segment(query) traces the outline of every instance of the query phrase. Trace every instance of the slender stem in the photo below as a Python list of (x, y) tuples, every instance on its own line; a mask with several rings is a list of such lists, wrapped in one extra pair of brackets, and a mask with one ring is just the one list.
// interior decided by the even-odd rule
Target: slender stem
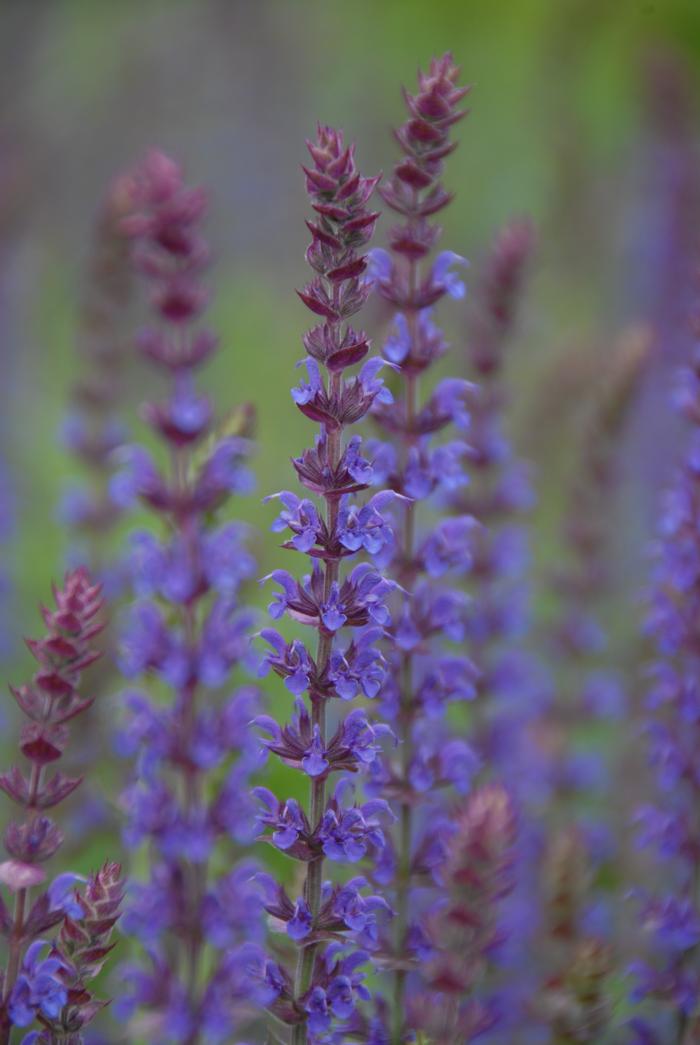
[[(183, 952), (179, 964), (186, 972), (185, 980), (192, 1010), (196, 1012), (200, 962), (203, 940), (198, 914), (207, 887), (208, 867), (206, 862), (198, 864), (185, 864), (184, 870), (189, 883), (190, 915), (187, 932), (181, 940)], [(192, 765), (183, 765), (182, 770), (182, 781), (184, 808), (188, 812), (193, 812), (201, 802), (201, 781), (197, 770)], [(187, 735), (194, 729), (196, 712), (197, 683), (190, 680), (178, 693), (178, 706)], [(190, 455), (188, 448), (172, 453), (172, 477), (177, 488), (182, 492), (186, 491), (189, 477)], [(181, 615), (183, 631), (188, 650), (194, 650), (197, 640), (197, 617), (194, 603), (190, 602), (183, 607)], [(188, 547), (189, 554), (194, 558), (198, 553), (198, 537), (194, 521), (189, 515), (176, 521)], [(187, 1039), (187, 1045), (197, 1045), (200, 1039), (199, 1029), (195, 1027)]]
[[(309, 862), (304, 890), (306, 902), (309, 908), (313, 925), (320, 914), (324, 859), (322, 853), (318, 858)], [(310, 988), (318, 943), (312, 943), (299, 949), (295, 979), (295, 998), (300, 999)], [(312, 779), (310, 786), (310, 822), (312, 831), (316, 830), (324, 814), (326, 801), (326, 777)], [(318, 675), (322, 676), (330, 660), (333, 644), (333, 636), (323, 631), (319, 631), (316, 659)], [(312, 698), (312, 728), (318, 726), (321, 742), (324, 747), (326, 742), (326, 706), (324, 697)], [(335, 469), (341, 456), (342, 448), (340, 431), (328, 433), (328, 461), (331, 469)], [(339, 579), (339, 560), (330, 560), (325, 562), (324, 581), (324, 597), (328, 600), (334, 583)], [(328, 531), (331, 535), (335, 534), (339, 508), (339, 501), (337, 495), (326, 496), (326, 520)], [(307, 1045), (307, 1026), (305, 1021), (292, 1029), (292, 1045)], [(330, 379), (330, 393), (339, 393), (341, 378), (340, 373), (332, 373)]]
[[(412, 810), (408, 794), (408, 784), (412, 754), (412, 739), (411, 732), (413, 704), (413, 676), (411, 655), (407, 652), (403, 655), (401, 670), (401, 696), (399, 712), (399, 739), (401, 747), (401, 779), (405, 792), (401, 803), (399, 831), (399, 854), (397, 876), (395, 954), (397, 958), (405, 953), (411, 870), (412, 828)], [(403, 1039), (406, 968), (398, 968), (395, 973), (393, 1007), (392, 1045), (400, 1045)], [(405, 506), (404, 523), (404, 542), (403, 553), (405, 572), (411, 573), (415, 539), (415, 503), (411, 501)], [(405, 385), (406, 455), (413, 438), (412, 430), (416, 412), (417, 387), (415, 375), (407, 374)], [(415, 330), (415, 313), (410, 313), (408, 319), (410, 334), (412, 343)], [(412, 272), (412, 282), (416, 278)]]

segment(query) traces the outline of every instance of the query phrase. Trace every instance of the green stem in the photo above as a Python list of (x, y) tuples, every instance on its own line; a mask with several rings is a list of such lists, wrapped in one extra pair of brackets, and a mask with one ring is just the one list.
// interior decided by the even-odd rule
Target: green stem
[[(322, 854), (308, 863), (304, 897), (311, 913), (312, 925), (316, 923), (321, 905), (324, 859)], [(316, 953), (319, 946), (317, 942), (300, 948), (297, 960), (294, 994), (298, 1001), (310, 989)], [(326, 777), (312, 779), (310, 786), (310, 822), (312, 831), (316, 830), (324, 814), (326, 801)], [(322, 676), (329, 662), (332, 650), (333, 636), (324, 632), (319, 632), (316, 661), (319, 676)], [(325, 697), (312, 697), (312, 728), (318, 726), (322, 745), (326, 744), (326, 714)], [(336, 431), (328, 434), (328, 457), (331, 468), (336, 468), (342, 450), (340, 432)], [(324, 595), (327, 600), (339, 574), (339, 561), (333, 560), (325, 562), (324, 585)], [(339, 507), (337, 496), (328, 496), (327, 501), (327, 526), (329, 534), (335, 533)], [(307, 1045), (307, 1025), (305, 1020), (293, 1028), (291, 1045)], [(331, 376), (331, 393), (339, 391), (341, 379), (340, 374), (334, 372)]]
[[(401, 678), (401, 696), (399, 712), (399, 739), (401, 747), (401, 781), (406, 792), (402, 800), (400, 811), (395, 930), (395, 957), (402, 962), (406, 949), (411, 868), (412, 830), (412, 809), (408, 796), (408, 784), (412, 754), (411, 731), (413, 705), (412, 658), (408, 653), (403, 656)], [(403, 1039), (406, 975), (406, 968), (398, 968), (395, 973), (392, 1021), (392, 1045), (400, 1045)], [(412, 500), (405, 508), (404, 525), (404, 560), (406, 573), (411, 574), (415, 537), (415, 505)], [(411, 430), (416, 413), (417, 388), (415, 376), (410, 374), (406, 376), (405, 395), (405, 407), (407, 430), (407, 448), (413, 439)], [(409, 316), (410, 335), (413, 340), (415, 326), (415, 316), (412, 312)]]

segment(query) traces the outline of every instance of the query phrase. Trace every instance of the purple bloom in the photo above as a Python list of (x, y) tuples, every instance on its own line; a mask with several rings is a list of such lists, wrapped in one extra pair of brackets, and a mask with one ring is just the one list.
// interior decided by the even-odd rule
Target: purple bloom
[(304, 938), (309, 935), (312, 927), (312, 917), (310, 909), (303, 899), (298, 899), (295, 905), (293, 915), (287, 924), (287, 932), (290, 937), (296, 941)]
[(27, 950), (20, 972), (11, 992), (8, 1007), (9, 1014), (13, 1024), (20, 1027), (28, 1026), (39, 1014), (49, 1020), (57, 1020), (67, 1000), (67, 991), (60, 977), (63, 965), (62, 961), (57, 957), (48, 956), (41, 959), (40, 954), (49, 946), (45, 940), (40, 939), (34, 941)]
[(473, 560), (473, 535), (478, 526), (476, 520), (470, 516), (444, 520), (431, 532), (424, 542), (420, 552), (425, 570), (430, 577), (440, 577), (447, 573), (457, 574), (466, 572), (471, 568)]
[(465, 266), (467, 263), (466, 259), (451, 251), (442, 251), (434, 261), (431, 275), (433, 284), (444, 289), (451, 298), (458, 300), (463, 298), (466, 293), (466, 286), (452, 270), (453, 266)]

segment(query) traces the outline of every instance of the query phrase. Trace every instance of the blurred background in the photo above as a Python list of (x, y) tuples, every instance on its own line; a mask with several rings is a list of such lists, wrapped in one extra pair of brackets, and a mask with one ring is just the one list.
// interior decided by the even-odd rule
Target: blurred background
[[(533, 524), (534, 579), (547, 577), (557, 557), (571, 476), (576, 476), (588, 411), (612, 381), (615, 356), (634, 338), (647, 346), (645, 365), (619, 425), (616, 479), (604, 509), (614, 575), (604, 612), (620, 650), (633, 646), (656, 497), (672, 463), (680, 434), (671, 407), (674, 371), (690, 350), (689, 316), (695, 299), (694, 268), (700, 236), (700, 7), (695, 0), (457, 0), (324, 0), (3, 0), (0, 4), (0, 406), (4, 499), (0, 528), (8, 595), (3, 640), (6, 679), (21, 680), (29, 662), (18, 641), (37, 630), (36, 605), (63, 568), (71, 540), (58, 515), (63, 490), (80, 469), (60, 438), (72, 386), (83, 364), (78, 350), (95, 221), (108, 183), (155, 144), (182, 161), (189, 180), (210, 189), (212, 323), (221, 335), (222, 351), (204, 377), (223, 411), (247, 400), (257, 407), (257, 492), (239, 511), (261, 530), (255, 541), (262, 575), (278, 555), (262, 496), (291, 484), (288, 456), (303, 449), (310, 431), (288, 397), (307, 316), (293, 291), (305, 281), (306, 203), (300, 165), (316, 120), (340, 126), (356, 142), (363, 171), (389, 170), (397, 157), (390, 129), (403, 119), (401, 84), (411, 87), (431, 56), (450, 49), (473, 87), (470, 116), (459, 128), (460, 148), (448, 164), (446, 181), (457, 197), (445, 215), (444, 246), (468, 257), (473, 280), (496, 229), (511, 216), (530, 215), (538, 241), (509, 362), (511, 434), (518, 454), (532, 460), (538, 501)], [(124, 422), (140, 438), (138, 406), (152, 379), (126, 347)], [(443, 311), (453, 345), (448, 371), (462, 374), (469, 297)], [(124, 325), (125, 345), (140, 319), (139, 290)]]
[[(451, 48), (473, 86), (471, 115), (460, 129), (462, 145), (448, 166), (447, 181), (456, 194), (443, 244), (468, 257), (477, 278), (479, 259), (498, 226), (509, 216), (527, 214), (536, 222), (538, 246), (517, 344), (512, 353), (513, 423), (518, 449), (537, 464), (543, 532), (556, 523), (555, 497), (581, 401), (600, 379), (614, 342), (629, 323), (651, 322), (662, 336), (642, 394), (643, 418), (630, 424), (635, 451), (629, 472), (645, 471), (635, 486), (636, 510), (626, 524), (637, 531), (648, 521), (648, 474), (665, 470), (669, 363), (682, 354), (700, 180), (697, 169), (700, 10), (693, 0), (585, 0), (441, 1), (430, 5), (401, 0), (313, 3), (306, 0), (177, 0), (113, 3), (90, 0), (5, 0), (0, 7), (0, 343), (3, 361), (1, 430), (15, 498), (16, 523), (10, 567), (23, 581), (12, 628), (19, 631), (65, 551), (66, 533), (50, 523), (66, 477), (75, 466), (57, 438), (76, 367), (77, 325), (96, 213), (110, 179), (155, 144), (182, 160), (190, 179), (211, 189), (210, 235), (215, 249), (213, 315), (225, 349), (207, 377), (224, 407), (248, 398), (259, 409), (259, 489), (263, 493), (286, 483), (288, 450), (299, 449), (306, 433), (287, 396), (306, 318), (293, 290), (304, 280), (305, 200), (299, 164), (316, 119), (337, 124), (356, 140), (364, 170), (388, 169), (396, 157), (389, 129), (403, 117), (400, 89), (432, 55)], [(459, 369), (459, 312), (453, 309), (454, 369)], [(249, 513), (257, 522), (268, 518), (256, 501)]]

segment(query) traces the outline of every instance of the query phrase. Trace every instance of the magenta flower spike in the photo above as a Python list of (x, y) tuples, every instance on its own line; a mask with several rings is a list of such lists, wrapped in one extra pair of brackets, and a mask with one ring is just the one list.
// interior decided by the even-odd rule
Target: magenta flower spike
[[(0, 1042), (7, 1045), (14, 1027), (27, 1027), (38, 1022), (43, 1029), (24, 1039), (44, 1043), (58, 1040), (82, 1043), (82, 1030), (102, 1007), (86, 986), (96, 973), (96, 966), (78, 968), (67, 956), (62, 941), (71, 930), (80, 936), (90, 933), (90, 911), (75, 888), (80, 876), (64, 872), (48, 883), (44, 864), (57, 853), (63, 842), (63, 833), (48, 813), (65, 800), (81, 785), (81, 780), (56, 770), (54, 765), (62, 758), (69, 739), (69, 725), (93, 703), (79, 692), (81, 674), (101, 656), (94, 643), (104, 625), (100, 617), (103, 605), (99, 585), (94, 585), (83, 568), (67, 574), (62, 588), (54, 589), (55, 609), (41, 608), (47, 635), (26, 643), (40, 666), (30, 682), (10, 690), (27, 721), (22, 729), (19, 748), (31, 767), (28, 775), (16, 765), (0, 775), (0, 789), (25, 811), (22, 822), (10, 821), (3, 836), (8, 859), (0, 864), (0, 882), (15, 899), (12, 911), (0, 892), (0, 933), (7, 938), (7, 962), (0, 974)], [(109, 864), (111, 884), (110, 926), (103, 926), (95, 936), (107, 946), (111, 929), (116, 921), (121, 897), (120, 868)], [(59, 939), (52, 941), (46, 935), (60, 925)]]

